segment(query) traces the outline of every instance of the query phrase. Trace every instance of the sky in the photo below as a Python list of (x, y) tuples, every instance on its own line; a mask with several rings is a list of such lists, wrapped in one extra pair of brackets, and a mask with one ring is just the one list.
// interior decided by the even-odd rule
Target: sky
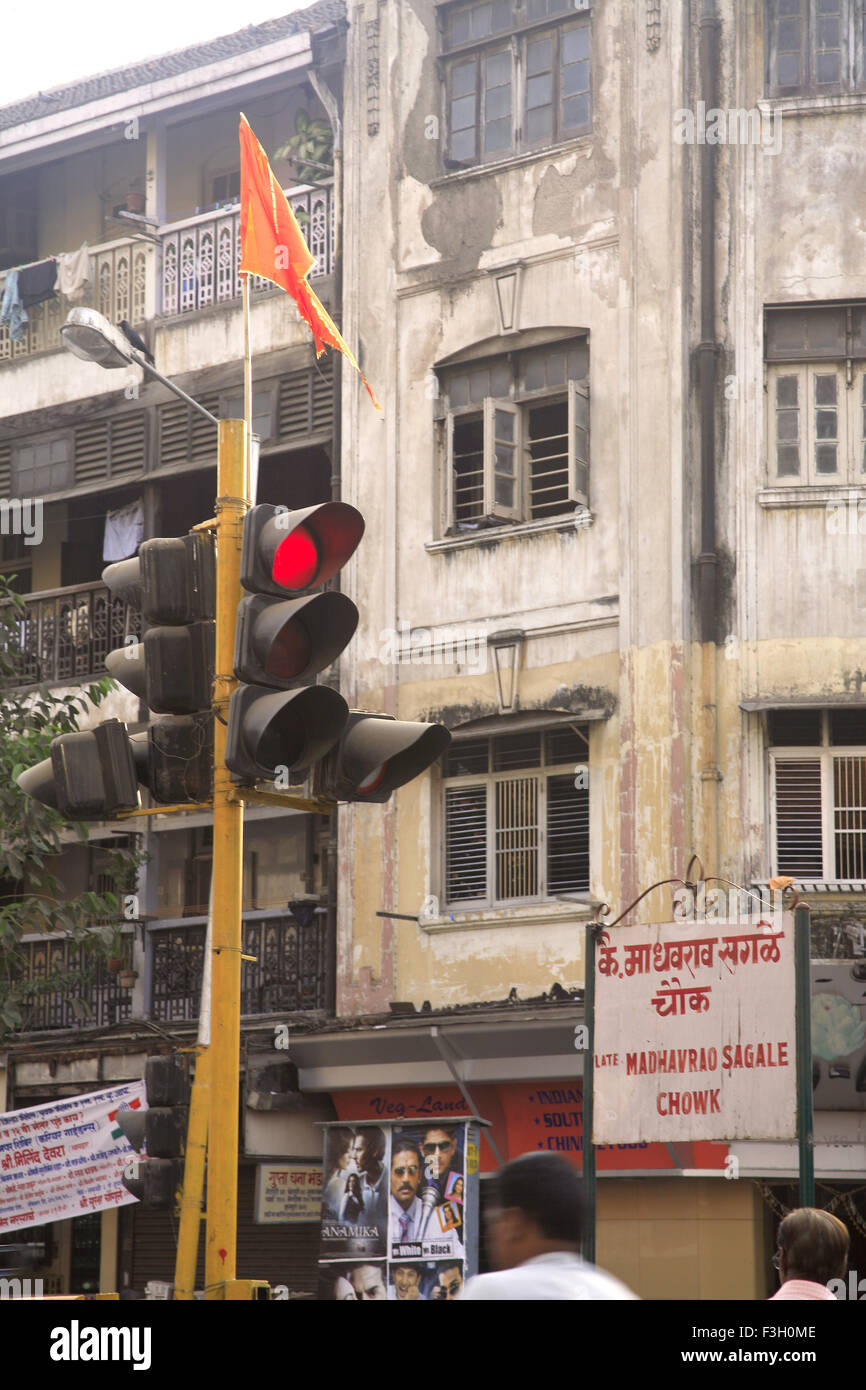
[(121, 3), (117, 0), (89, 0), (78, 9), (66, 0), (44, 0), (36, 6), (32, 0), (4, 0), (1, 27), (4, 56), (0, 86), (0, 106), (83, 77), (185, 47), (308, 7), (314, 0), (143, 0)]

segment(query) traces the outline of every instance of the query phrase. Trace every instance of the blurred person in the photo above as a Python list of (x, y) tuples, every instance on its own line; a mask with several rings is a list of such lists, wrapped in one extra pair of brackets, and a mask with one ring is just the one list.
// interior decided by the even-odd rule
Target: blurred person
[(546, 1300), (633, 1300), (637, 1297), (617, 1279), (581, 1259), (580, 1252), (583, 1222), (582, 1182), (575, 1171), (557, 1154), (544, 1152), (524, 1155), (503, 1166), (491, 1181), (491, 1203), (486, 1220), (487, 1246), (496, 1272), (470, 1278), (460, 1296), (461, 1300), (502, 1300), (523, 1301)]
[(828, 1212), (813, 1208), (800, 1208), (789, 1213), (781, 1222), (777, 1237), (777, 1251), (772, 1261), (779, 1274), (781, 1286), (769, 1301), (785, 1300), (796, 1301), (819, 1300), (836, 1301), (836, 1296), (826, 1285), (834, 1278), (844, 1279), (847, 1266), (850, 1238), (847, 1228), (840, 1220)]

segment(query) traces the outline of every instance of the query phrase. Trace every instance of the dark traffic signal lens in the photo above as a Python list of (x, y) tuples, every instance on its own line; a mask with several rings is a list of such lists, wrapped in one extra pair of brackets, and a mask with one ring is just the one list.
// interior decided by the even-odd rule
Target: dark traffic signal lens
[(281, 681), (290, 681), (306, 669), (310, 662), (312, 654), (312, 643), (310, 635), (305, 626), (297, 619), (292, 619), (283, 626), (268, 651), (265, 666), (267, 674)]

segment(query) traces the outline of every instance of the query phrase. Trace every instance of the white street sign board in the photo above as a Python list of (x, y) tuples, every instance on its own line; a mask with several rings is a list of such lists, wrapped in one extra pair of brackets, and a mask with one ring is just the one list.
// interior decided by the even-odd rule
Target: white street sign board
[(796, 1136), (795, 971), (793, 913), (776, 913), (773, 922), (711, 919), (615, 928), (601, 933), (596, 950), (595, 1060), (593, 1141), (597, 1144), (740, 1139), (790, 1139)]

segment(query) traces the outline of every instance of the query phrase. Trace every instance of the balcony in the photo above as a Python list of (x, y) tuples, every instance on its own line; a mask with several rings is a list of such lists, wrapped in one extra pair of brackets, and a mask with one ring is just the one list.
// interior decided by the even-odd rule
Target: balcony
[[(272, 1014), (324, 1009), (326, 1005), (326, 914), (316, 914), (309, 926), (302, 927), (292, 915), (277, 911), (244, 913), (242, 952), (257, 959), (242, 962), (241, 1015)], [(198, 1019), (204, 962), (206, 918), (186, 918), (175, 921), (152, 923), (148, 934), (150, 961), (150, 1017), (161, 1022), (192, 1021)]]
[[(153, 314), (166, 318), (240, 301), (242, 289), (239, 267), (241, 250), (239, 205), (224, 207), (162, 226), (155, 234), (155, 256), (141, 238), (124, 238), (90, 248), (92, 278), (80, 303), (96, 309), (114, 324), (122, 319), (140, 325)], [(334, 208), (332, 182), (314, 187), (306, 185), (285, 191), (316, 261), (310, 279), (332, 274), (334, 263)], [(73, 304), (61, 295), (32, 308), (21, 341), (12, 343), (7, 324), (0, 325), (0, 364), (60, 348), (59, 330)], [(268, 280), (254, 278), (250, 286), (255, 295), (274, 288)], [(0, 300), (4, 291), (6, 274), (0, 272)]]
[(125, 645), (129, 637), (139, 638), (142, 618), (137, 611), (111, 595), (103, 583), (90, 583), (43, 592), (25, 597), (26, 613), (20, 622), (21, 670), (15, 685), (76, 683), (88, 679), (98, 679), (106, 675), (105, 658), (108, 652)]
[[(326, 1006), (326, 914), (316, 914), (308, 927), (301, 927), (294, 917), (278, 909), (243, 914), (243, 953), (257, 959), (242, 962), (241, 1011), (244, 1016), (323, 1010)], [(24, 941), (27, 959), (22, 973), (34, 983), (21, 1024), (20, 1032), (107, 1027), (139, 1015), (131, 990), (120, 986), (117, 976), (108, 972), (103, 956), (87, 952), (66, 937)], [(186, 918), (168, 922), (152, 922), (148, 927), (144, 979), (146, 1016), (163, 1024), (198, 1021), (204, 964), (206, 918)], [(131, 953), (133, 935), (128, 934)]]
[(31, 1032), (88, 1027), (107, 1027), (127, 1019), (131, 1012), (131, 992), (120, 986), (117, 975), (109, 972), (104, 957), (86, 951), (67, 937), (24, 941), (26, 960), (21, 972), (31, 984), (20, 1027), (21, 1032)]
[[(92, 277), (87, 286), (84, 298), (78, 302), (97, 309), (114, 323), (122, 319), (135, 323), (141, 323), (146, 315), (147, 270), (148, 254), (139, 240), (126, 238), (90, 248)], [(42, 352), (56, 350), (62, 346), (59, 331), (74, 303), (61, 294), (28, 310), (29, 322), (24, 328), (24, 337), (16, 343), (10, 339), (8, 323), (0, 324), (0, 362), (13, 361)], [(0, 300), (5, 289), (6, 272), (0, 273)]]
[[(166, 316), (186, 313), (239, 299), (243, 290), (239, 270), (241, 254), (239, 208), (227, 208), (168, 225), (160, 229), (161, 253), (161, 313)], [(316, 259), (310, 279), (332, 273), (334, 259), (334, 233), (332, 187), (327, 185), (286, 191), (290, 205), (298, 218), (311, 253)], [(254, 276), (250, 289), (255, 293), (274, 288), (269, 281)]]

